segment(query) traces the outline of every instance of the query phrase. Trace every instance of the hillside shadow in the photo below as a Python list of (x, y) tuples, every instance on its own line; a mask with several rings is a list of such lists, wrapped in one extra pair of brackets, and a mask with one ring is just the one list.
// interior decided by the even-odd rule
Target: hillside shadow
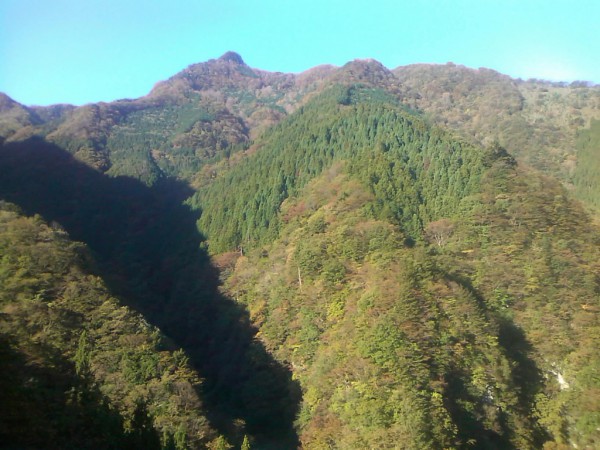
[[(493, 320), (498, 326), (498, 343), (504, 354), (510, 362), (510, 377), (518, 403), (516, 407), (519, 413), (529, 421), (528, 426), (531, 431), (531, 439), (536, 448), (540, 447), (550, 438), (537, 421), (529, 412), (535, 409), (535, 396), (544, 389), (544, 377), (533, 356), (534, 350), (523, 330), (507, 315), (502, 311), (490, 306), (484, 297), (473, 285), (470, 279), (456, 272), (444, 271), (443, 276), (448, 280), (461, 286), (469, 292), (475, 301), (480, 311), (487, 317)], [(450, 411), (459, 425), (466, 417), (465, 428), (478, 432), (474, 435), (480, 434), (469, 420), (469, 414), (455, 407), (458, 403), (451, 397), (449, 402), (453, 404)], [(459, 386), (459, 380), (457, 379), (449, 383), (454, 385), (454, 392), (467, 392)], [(508, 442), (502, 445), (508, 447)]]
[[(542, 370), (540, 369), (533, 358), (534, 348), (522, 329), (507, 317), (498, 317), (499, 328), (498, 341), (511, 361), (512, 365), (511, 375), (514, 385), (520, 387), (516, 393), (519, 401), (519, 405), (523, 411), (533, 411), (536, 403), (536, 395), (543, 391), (544, 383), (544, 378)], [(532, 436), (533, 442), (536, 448), (541, 448), (550, 437), (544, 429), (537, 422), (532, 420)]]
[(453, 422), (457, 425), (457, 435), (462, 442), (467, 443), (469, 448), (481, 450), (505, 450), (516, 449), (510, 443), (506, 434), (506, 426), (504, 414), (498, 414), (497, 421), (497, 430), (491, 429), (482, 422), (484, 412), (481, 407), (471, 408), (465, 407), (466, 404), (477, 405), (482, 402), (471, 394), (464, 382), (464, 374), (457, 372), (450, 372), (447, 376), (447, 386), (444, 398), (444, 403), (450, 414)]
[(112, 410), (98, 389), (84, 378), (76, 376), (74, 365), (54, 349), (47, 346), (40, 346), (37, 350), (44, 355), (50, 364), (45, 366), (31, 362), (31, 356), (14, 347), (7, 337), (0, 333), (0, 405), (0, 449), (62, 449), (67, 448), (88, 449), (103, 448), (108, 449), (131, 448), (161, 449), (157, 433), (144, 441), (149, 444), (143, 447), (136, 444), (134, 437), (124, 430), (122, 417), (116, 411)]
[(233, 442), (239, 442), (244, 433), (252, 434), (258, 447), (297, 448), (298, 440), (292, 425), (299, 407), (300, 395), (298, 385), (291, 378), (291, 371), (272, 358), (255, 337), (256, 332), (245, 309), (220, 293), (218, 273), (201, 245), (203, 240), (196, 227), (197, 215), (181, 203), (193, 192), (183, 183), (166, 179), (149, 187), (132, 178), (110, 178), (77, 161), (68, 152), (37, 137), (23, 142), (6, 144), (0, 148), (0, 198), (18, 205), (28, 214), (40, 214), (48, 223), (62, 225), (72, 239), (86, 243), (93, 252), (99, 265), (97, 270), (115, 294), (186, 351), (193, 365), (204, 379), (202, 394), (211, 423)]

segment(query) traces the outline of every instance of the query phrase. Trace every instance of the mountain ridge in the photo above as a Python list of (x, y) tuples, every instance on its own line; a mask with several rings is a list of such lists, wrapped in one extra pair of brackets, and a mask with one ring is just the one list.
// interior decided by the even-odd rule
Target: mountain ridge
[[(39, 335), (40, 315), (20, 327), (19, 341), (9, 341), (23, 310), (51, 311), (46, 302), (57, 301), (67, 312), (90, 302), (83, 289), (61, 289), (67, 281), (36, 256), (47, 235), (56, 243), (51, 254), (70, 247), (63, 230), (93, 251), (98, 282), (118, 306), (131, 308), (182, 352), (176, 354), (190, 363), (188, 374), (202, 381), (188, 397), (206, 433), (201, 437), (192, 422), (170, 420), (152, 396), (164, 368), (152, 354), (129, 355), (93, 363), (87, 375), (107, 397), (108, 412), (118, 409), (121, 415), (105, 422), (124, 432), (123, 438), (148, 439), (161, 448), (376, 448), (533, 449), (594, 448), (600, 441), (598, 381), (600, 231), (577, 198), (584, 199), (592, 212), (597, 189), (599, 88), (517, 81), (489, 69), (475, 70), (456, 65), (403, 67), (391, 70), (374, 60), (354, 60), (341, 67), (321, 66), (299, 74), (273, 73), (249, 68), (238, 54), (228, 52), (219, 58), (187, 67), (139, 99), (81, 106), (25, 107), (5, 98), (0, 120), (0, 198), (39, 218), (24, 218), (3, 203), (9, 227), (38, 230), (19, 234), (19, 247), (11, 247), (11, 235), (0, 230), (0, 243), (14, 255), (0, 260), (0, 286), (12, 295), (1, 299), (0, 331), (17, 353), (0, 354), (20, 375), (0, 380), (8, 385), (22, 383), (19, 351), (41, 336), (65, 358), (59, 374), (66, 383), (77, 383), (88, 358), (105, 354), (91, 343), (110, 341), (111, 321), (97, 316), (98, 334), (84, 336), (77, 320), (57, 322), (53, 336)], [(133, 381), (147, 407), (137, 412), (132, 402), (122, 409), (106, 371)], [(13, 403), (29, 404), (29, 392), (10, 391)], [(31, 351), (45, 371), (50, 363)], [(10, 422), (12, 416), (0, 414), (0, 426)], [(187, 395), (175, 382), (166, 386)], [(10, 436), (23, 440), (22, 430)]]
[[(39, 122), (55, 128), (51, 123), (67, 122), (56, 133), (68, 140), (83, 140), (89, 143), (75, 143), (84, 154), (102, 152), (104, 135), (109, 134), (111, 127), (131, 113), (169, 103), (175, 105), (193, 101), (197, 95), (205, 96), (203, 101), (222, 106), (243, 120), (249, 131), (248, 138), (253, 138), (300, 106), (312, 95), (331, 83), (367, 83), (387, 89), (410, 108), (424, 112), (435, 121), (485, 145), (485, 139), (496, 139), (524, 162), (561, 177), (567, 185), (571, 182), (572, 167), (576, 162), (574, 130), (585, 128), (592, 118), (600, 118), (600, 88), (579, 83), (571, 84), (514, 79), (491, 69), (472, 69), (451, 63), (443, 65), (416, 64), (388, 69), (375, 60), (353, 60), (341, 67), (319, 66), (297, 74), (265, 71), (248, 67), (238, 53), (228, 52), (219, 58), (191, 65), (164, 81), (160, 81), (148, 94), (137, 99), (95, 104), (97, 108), (114, 118), (106, 120), (102, 114), (81, 121), (82, 114), (78, 110), (90, 110), (92, 104), (76, 107), (73, 111), (70, 106), (33, 107), (26, 109), (5, 95), (3, 104), (11, 104), (12, 114), (0, 113), (0, 136), (6, 140), (22, 139), (35, 134), (47, 134)], [(544, 131), (551, 139), (538, 135), (529, 137), (526, 130), (542, 117), (549, 117), (548, 110), (554, 117)], [(77, 128), (97, 128), (85, 138), (67, 129), (70, 122)], [(544, 158), (551, 161), (552, 168), (544, 169)], [(539, 148), (534, 143), (548, 141)], [(106, 160), (101, 154), (97, 159)]]

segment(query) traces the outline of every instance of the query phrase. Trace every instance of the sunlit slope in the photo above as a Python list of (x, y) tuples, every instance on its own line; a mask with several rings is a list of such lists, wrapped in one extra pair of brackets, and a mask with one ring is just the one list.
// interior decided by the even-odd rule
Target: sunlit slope
[(335, 88), (304, 107), (264, 136), (257, 150), (200, 191), (192, 201), (203, 212), (198, 226), (206, 233), (212, 252), (231, 251), (218, 257), (228, 294), (247, 306), (265, 344), (280, 360), (290, 363), (303, 389), (303, 404), (297, 423), (302, 441), (307, 448), (392, 448), (399, 443), (410, 448), (540, 448), (543, 444), (594, 446), (598, 439), (597, 391), (598, 299), (598, 232), (589, 222), (589, 218), (571, 199), (557, 181), (523, 168), (496, 143), (484, 149), (469, 145), (403, 111), (382, 92), (357, 86)]

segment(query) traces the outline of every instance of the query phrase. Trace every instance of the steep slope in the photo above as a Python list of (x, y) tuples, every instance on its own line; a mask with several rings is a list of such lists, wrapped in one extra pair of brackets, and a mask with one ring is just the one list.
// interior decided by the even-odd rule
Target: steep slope
[[(437, 123), (445, 125), (480, 143), (486, 144), (496, 139), (521, 161), (559, 179), (568, 187), (572, 187), (574, 173), (579, 163), (578, 150), (576, 142), (578, 132), (589, 127), (592, 119), (600, 119), (600, 88), (583, 83), (553, 83), (536, 80), (516, 80), (491, 70), (482, 68), (475, 70), (449, 63), (445, 65), (413, 65), (395, 68), (393, 72), (407, 91), (406, 100), (409, 105), (424, 112)], [(600, 197), (600, 190), (594, 193)]]
[(207, 233), (211, 251), (239, 250), (218, 256), (229, 295), (246, 304), (267, 348), (292, 365), (304, 392), (298, 423), (302, 442), (306, 448), (391, 448), (399, 442), (409, 448), (539, 448), (543, 445), (575, 445), (592, 448), (598, 443), (597, 384), (592, 375), (600, 363), (595, 350), (599, 339), (597, 280), (599, 235), (583, 211), (570, 200), (558, 182), (519, 167), (507, 151), (493, 144), (486, 151), (460, 141), (404, 112), (386, 93), (357, 85), (336, 87), (314, 99), (255, 144), (262, 148), (200, 191), (193, 201), (203, 212), (198, 226)]
[(22, 128), (34, 125), (41, 122), (40, 118), (30, 109), (16, 102), (5, 94), (0, 93), (0, 142), (10, 137)]
[[(248, 307), (266, 345), (282, 360), (290, 361), (305, 393), (298, 424), (305, 448), (393, 448), (399, 441), (409, 448), (541, 448), (543, 443), (593, 449), (598, 443), (598, 383), (593, 376), (600, 364), (597, 351), (599, 336), (597, 284), (593, 274), (598, 271), (598, 231), (590, 228), (582, 211), (570, 203), (557, 183), (517, 169), (496, 167), (486, 176), (484, 193), (471, 199), (472, 213), (464, 208), (462, 220), (453, 220), (445, 232), (433, 223), (428, 228), (431, 243), (407, 247), (402, 232), (385, 220), (373, 218), (369, 211), (377, 196), (349, 178), (341, 166), (335, 166), (282, 207), (281, 218), (286, 222), (279, 239), (241, 257), (219, 257), (227, 277), (225, 289)], [(508, 177), (510, 185), (503, 185), (500, 176)], [(563, 209), (559, 215), (548, 210)]]
[(68, 151), (79, 160), (100, 171), (115, 175), (133, 176), (149, 185), (164, 177), (171, 176), (192, 180), (197, 171), (208, 162), (215, 162), (245, 148), (250, 140), (297, 108), (304, 97), (317, 89), (323, 83), (327, 68), (308, 72), (300, 76), (262, 71), (249, 68), (238, 54), (228, 52), (220, 58), (193, 65), (165, 81), (158, 83), (148, 96), (134, 100), (124, 100), (73, 107), (28, 108), (4, 97), (0, 109), (0, 135), (9, 142), (17, 142), (36, 136), (40, 136)]
[(66, 232), (56, 225), (52, 229), (38, 217), (30, 218), (22, 216), (15, 207), (3, 202), (0, 206), (0, 306), (2, 310), (0, 333), (2, 344), (2, 409), (0, 413), (0, 434), (3, 444), (15, 448), (158, 448), (172, 446), (180, 449), (205, 445), (219, 437), (208, 424), (198, 390), (200, 379), (187, 362), (187, 357), (141, 317), (115, 299), (101, 279), (91, 273), (94, 264), (86, 247), (70, 240)]
[[(422, 120), (405, 112), (395, 104), (395, 98), (385, 91), (362, 85), (339, 85), (321, 94), (291, 117), (274, 128), (255, 144), (261, 150), (198, 192), (191, 202), (203, 211), (199, 224), (200, 229), (208, 235), (211, 250), (215, 252), (230, 250), (241, 244), (255, 246), (277, 236), (280, 220), (277, 214), (281, 201), (294, 194), (335, 160), (347, 159), (355, 176), (373, 185), (374, 189), (382, 194), (380, 201), (374, 206), (374, 213), (381, 213), (391, 220), (402, 225), (410, 237), (416, 237), (425, 222), (455, 210), (459, 200), (477, 188), (477, 176), (482, 170), (482, 153), (475, 152), (468, 144), (454, 140), (440, 129), (429, 129)], [(453, 194), (435, 199), (427, 195), (435, 189)]]
[[(555, 443), (586, 448), (596, 448), (600, 441), (598, 426), (600, 422), (597, 372), (600, 362), (597, 350), (600, 337), (598, 278), (600, 234), (580, 205), (572, 201), (557, 181), (526, 169), (506, 170), (495, 167), (483, 184), (481, 207), (474, 210), (472, 215), (459, 223), (454, 242), (456, 246), (448, 255), (438, 258), (448, 270), (468, 278), (490, 307), (496, 309), (506, 329), (499, 337), (515, 356), (518, 364), (515, 377), (524, 381), (522, 394), (532, 396), (534, 406), (532, 413)], [(531, 383), (536, 365), (542, 377), (538, 392)], [(523, 355), (528, 355), (535, 364), (531, 365)]]
[(578, 163), (575, 168), (573, 175), (573, 181), (575, 189), (574, 193), (579, 198), (594, 209), (596, 213), (600, 213), (600, 181), (599, 177), (600, 171), (600, 120), (593, 120), (589, 128), (580, 132), (577, 139), (577, 153)]
[(179, 183), (162, 181), (151, 188), (129, 178), (110, 178), (79, 162), (65, 151), (40, 140), (6, 144), (0, 148), (0, 197), (18, 204), (29, 214), (39, 213), (49, 222), (57, 222), (75, 239), (88, 245), (98, 262), (98, 272), (121, 303), (135, 310), (185, 352), (190, 364), (204, 380), (201, 386), (202, 395), (211, 424), (232, 442), (241, 441), (245, 433), (264, 444), (273, 440), (292, 447), (296, 437), (291, 424), (298, 404), (297, 390), (286, 367), (276, 362), (254, 338), (256, 331), (248, 321), (247, 312), (217, 291), (218, 280), (216, 272), (205, 252), (200, 248), (202, 241), (195, 224), (195, 215), (180, 202), (191, 192)]
[[(305, 448), (391, 448), (398, 443), (409, 448), (451, 448), (470, 440), (485, 448), (507, 448), (509, 431), (515, 432), (486, 396), (488, 387), (493, 385), (495, 401), (511, 408), (511, 418), (527, 421), (509, 392), (516, 389), (505, 369), (509, 364), (503, 350), (495, 341), (498, 326), (470, 292), (435, 269), (425, 252), (406, 247), (404, 235), (387, 221), (371, 217), (368, 211), (376, 197), (358, 183), (350, 181), (339, 166), (307, 187), (305, 194), (287, 204), (283, 211), (288, 221), (281, 238), (272, 245), (238, 260), (225, 287), (247, 304), (256, 321), (261, 324), (262, 336), (275, 353), (291, 362), (304, 390), (303, 406), (298, 421)], [(518, 436), (526, 442), (533, 427), (528, 423)], [(468, 314), (471, 322), (468, 328), (462, 322), (462, 314)], [(305, 197), (313, 201), (313, 209), (304, 207)], [(458, 345), (469, 349), (459, 356)]]
[[(90, 362), (99, 389), (90, 389), (93, 407), (52, 394), (51, 411), (99, 411), (107, 420), (88, 414), (86, 420), (99, 422), (98, 443), (112, 430), (123, 430), (114, 445), (134, 438), (128, 425), (135, 419), (146, 432), (135, 436), (157, 442), (148, 420), (161, 430), (162, 447), (182, 444), (179, 424), (206, 418), (204, 433), (188, 446), (224, 448), (250, 441), (257, 448), (484, 448), (596, 448), (600, 442), (598, 348), (600, 341), (599, 231), (556, 178), (591, 203), (595, 197), (596, 123), (582, 131), (596, 111), (597, 88), (517, 81), (483, 68), (477, 71), (455, 66), (411, 66), (390, 71), (373, 60), (355, 60), (338, 69), (327, 65), (295, 76), (250, 69), (238, 54), (230, 53), (192, 67), (157, 85), (146, 98), (80, 107), (25, 108), (9, 102), (8, 123), (21, 124), (0, 147), (0, 197), (63, 227), (73, 239), (87, 244), (96, 262), (96, 298), (115, 298), (108, 303), (129, 316), (124, 336), (132, 326), (151, 338), (126, 338), (122, 349), (141, 341), (144, 354), (119, 359), (112, 347), (100, 348), (113, 325), (96, 330), (84, 318), (95, 317), (95, 303), (76, 321), (71, 335), (47, 338), (63, 365), (47, 376), (62, 386), (77, 386), (89, 352), (124, 362), (114, 372), (116, 380), (140, 373), (133, 390), (149, 403), (111, 400), (102, 362)], [(185, 418), (168, 419), (154, 401), (156, 374), (182, 360), (188, 357), (185, 374), (203, 379), (189, 404), (179, 400)], [(25, 385), (10, 401), (30, 407), (32, 395), (24, 381), (36, 368), (21, 362), (36, 357), (44, 369), (31, 376), (45, 377), (48, 365), (26, 332), (3, 355), (19, 376), (1, 378), (0, 383)], [(6, 261), (11, 282), (45, 312), (44, 295), (36, 283), (62, 280), (63, 272), (31, 269), (33, 276), (18, 270), (19, 259)], [(64, 236), (37, 221), (42, 231), (23, 235), (21, 248), (36, 247), (40, 235)], [(79, 301), (88, 304), (85, 287), (73, 294), (64, 308), (80, 315)], [(8, 328), (32, 330), (35, 326), (24, 314), (8, 317)], [(60, 436), (71, 428), (36, 420)], [(116, 405), (102, 409), (103, 395)]]

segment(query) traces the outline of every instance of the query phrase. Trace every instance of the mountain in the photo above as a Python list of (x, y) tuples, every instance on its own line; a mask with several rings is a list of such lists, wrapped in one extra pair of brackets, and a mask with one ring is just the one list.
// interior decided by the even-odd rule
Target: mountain
[[(434, 122), (445, 125), (482, 144), (496, 140), (522, 162), (561, 180), (568, 189), (573, 189), (575, 174), (580, 163), (577, 145), (578, 136), (591, 126), (591, 120), (597, 119), (600, 106), (600, 88), (581, 82), (575, 82), (570, 84), (545, 82), (541, 80), (516, 80), (491, 70), (482, 68), (475, 70), (449, 63), (442, 66), (418, 65), (399, 67), (393, 71), (410, 93), (412, 107), (426, 112)], [(579, 194), (578, 198), (592, 204)]]
[[(3, 311), (1, 329), (3, 370), (0, 379), (2, 385), (3, 409), (0, 431), (3, 443), (11, 448), (158, 448), (170, 442), (178, 448), (203, 445), (219, 437), (208, 425), (202, 402), (197, 393), (201, 380), (191, 368), (184, 353), (139, 315), (112, 296), (108, 287), (94, 272), (94, 262), (88, 248), (71, 240), (66, 232), (56, 223), (48, 225), (39, 217), (26, 217), (13, 205), (3, 202), (0, 206), (0, 236), (2, 284), (1, 304)], [(155, 426), (148, 425), (151, 416)]]
[(203, 211), (199, 224), (215, 251), (245, 247), (245, 256), (230, 254), (221, 262), (229, 272), (225, 286), (230, 295), (246, 303), (266, 345), (282, 360), (290, 361), (305, 393), (299, 420), (304, 447), (317, 448), (334, 443), (339, 448), (393, 448), (397, 441), (413, 448), (459, 448), (469, 443), (479, 448), (538, 448), (547, 441), (594, 446), (595, 432), (585, 424), (595, 422), (594, 382), (588, 376), (600, 365), (594, 351), (598, 336), (596, 280), (588, 277), (598, 269), (598, 232), (583, 211), (556, 181), (519, 165), (504, 149), (495, 144), (485, 149), (463, 142), (413, 116), (369, 88), (348, 87), (326, 92), (265, 135), (261, 151), (200, 190), (192, 199)]
[(0, 92), (0, 115), (2, 116), (2, 120), (0, 124), (0, 137), (3, 139), (12, 135), (20, 129), (37, 124), (41, 122), (40, 118), (30, 109), (16, 102), (6, 95)]
[[(354, 60), (341, 67), (321, 66), (300, 74), (271, 73), (248, 67), (239, 54), (228, 52), (220, 58), (194, 65), (155, 86), (145, 98), (80, 106), (25, 107), (4, 96), (0, 104), (0, 197), (2, 201), (1, 258), (3, 366), (12, 368), (0, 376), (10, 409), (0, 414), (0, 431), (10, 447), (43, 448), (43, 435), (56, 436), (57, 447), (222, 448), (596, 448), (600, 443), (599, 348), (600, 231), (597, 227), (599, 88), (578, 82), (571, 85), (513, 79), (488, 69), (474, 70), (452, 64), (407, 66), (390, 70), (374, 60)], [(45, 409), (29, 414), (38, 398), (44, 399)], [(71, 433), (94, 423), (95, 434)], [(28, 436), (29, 425), (42, 431)]]

